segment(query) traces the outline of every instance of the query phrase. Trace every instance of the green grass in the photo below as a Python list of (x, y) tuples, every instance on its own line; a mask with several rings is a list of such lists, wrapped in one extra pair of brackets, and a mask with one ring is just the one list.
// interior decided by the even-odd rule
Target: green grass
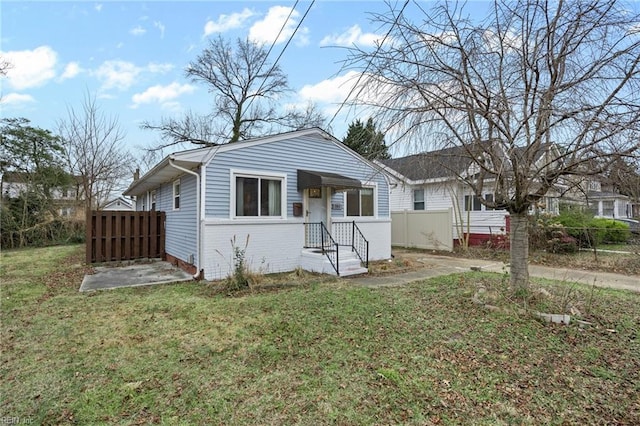
[(207, 285), (191, 283), (81, 294), (77, 292), (82, 275), (79, 247), (56, 247), (3, 253), (1, 258), (2, 334), (2, 361), (0, 365), (1, 416), (28, 419), (34, 424), (137, 424), (141, 423), (196, 424), (568, 424), (640, 423), (640, 298), (637, 294), (543, 282), (539, 284), (582, 309), (582, 317), (595, 323), (586, 328), (544, 325), (527, 315), (485, 311), (470, 301), (479, 283), (491, 288), (502, 286), (500, 276), (472, 273), (438, 278), (399, 288), (355, 288), (349, 281), (311, 282), (239, 297), (225, 297)]

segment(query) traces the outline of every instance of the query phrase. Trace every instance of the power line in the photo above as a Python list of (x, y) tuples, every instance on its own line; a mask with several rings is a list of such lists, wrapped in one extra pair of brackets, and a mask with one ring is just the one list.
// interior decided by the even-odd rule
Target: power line
[[(349, 92), (344, 100), (340, 105), (329, 122), (328, 127), (330, 127), (333, 122), (355, 90), (358, 86), (362, 78), (366, 73), (371, 65), (374, 58), (380, 51), (383, 45), (387, 39), (390, 35), (393, 29), (398, 23), (398, 22), (409, 2), (409, 0), (405, 0), (405, 3), (396, 17), (392, 25), (386, 34), (381, 42), (377, 47), (376, 51), (370, 57), (366, 67), (365, 68), (358, 78), (356, 82)], [(361, 93), (364, 87), (360, 87), (357, 95), (358, 97)]]
[[(312, 0), (309, 6), (300, 20), (298, 24), (288, 39), (280, 53), (274, 62), (267, 74), (262, 81), (262, 82), (257, 91), (260, 92), (270, 75), (277, 65), (279, 61), (290, 44), (292, 40), (313, 6), (316, 0)], [(280, 34), (286, 25), (293, 12), (298, 1), (296, 1), (287, 19), (283, 25), (278, 35), (272, 45), (272, 49), (275, 44)], [(254, 98), (252, 97), (249, 101), (246, 108), (242, 110), (240, 118), (242, 118), (246, 111), (249, 110)], [(265, 59), (258, 70), (258, 73), (267, 58), (266, 56)], [(271, 52), (271, 49), (268, 50)]]

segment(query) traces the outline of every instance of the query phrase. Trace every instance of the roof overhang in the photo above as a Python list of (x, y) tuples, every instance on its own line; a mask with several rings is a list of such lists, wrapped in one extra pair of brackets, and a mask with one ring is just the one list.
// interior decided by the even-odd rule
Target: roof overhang
[(185, 172), (172, 166), (171, 163), (185, 169), (194, 170), (202, 164), (201, 161), (178, 160), (171, 157), (167, 157), (152, 169), (141, 178), (133, 182), (123, 194), (126, 196), (139, 196), (144, 194), (149, 191), (157, 188), (164, 183), (174, 180)]
[(302, 190), (310, 188), (330, 187), (337, 190), (354, 189), (358, 189), (363, 187), (361, 182), (357, 179), (347, 177), (335, 173), (304, 170), (297, 170), (297, 184), (298, 190)]

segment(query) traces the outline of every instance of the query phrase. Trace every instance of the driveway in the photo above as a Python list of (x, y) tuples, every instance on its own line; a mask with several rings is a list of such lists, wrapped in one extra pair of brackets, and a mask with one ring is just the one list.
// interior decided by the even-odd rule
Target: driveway
[[(376, 277), (365, 276), (349, 279), (351, 281), (363, 286), (374, 287), (403, 285), (412, 282), (438, 276), (475, 270), (490, 272), (503, 273), (508, 270), (506, 265), (500, 262), (433, 255), (422, 253), (415, 253), (419, 262), (423, 264), (424, 268), (409, 272), (386, 276)], [(549, 267), (534, 265), (529, 265), (530, 276), (609, 288), (640, 292), (640, 276), (631, 276), (602, 272)]]
[(191, 275), (167, 262), (161, 261), (152, 261), (154, 262), (134, 264), (126, 266), (107, 266), (95, 267), (95, 274), (85, 275), (79, 291), (81, 292), (129, 287), (145, 286), (194, 280)]

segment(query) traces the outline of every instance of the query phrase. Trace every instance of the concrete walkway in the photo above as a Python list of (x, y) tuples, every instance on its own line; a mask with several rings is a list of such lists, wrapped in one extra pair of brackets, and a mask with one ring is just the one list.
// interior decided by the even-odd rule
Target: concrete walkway
[[(488, 272), (503, 273), (508, 272), (508, 266), (501, 262), (450, 257), (425, 254), (420, 254), (420, 261), (425, 267), (414, 271), (392, 275), (377, 277), (366, 276), (346, 279), (356, 284), (368, 287), (397, 286), (433, 277), (477, 270)], [(640, 276), (630, 276), (610, 273), (547, 267), (535, 265), (529, 265), (530, 276), (609, 288), (640, 292)]]
[(192, 276), (186, 272), (172, 265), (168, 262), (158, 261), (152, 261), (154, 262), (134, 264), (126, 266), (106, 266), (96, 267), (94, 274), (85, 275), (79, 291), (81, 292), (120, 288), (125, 287), (132, 287), (189, 281), (194, 280)]

